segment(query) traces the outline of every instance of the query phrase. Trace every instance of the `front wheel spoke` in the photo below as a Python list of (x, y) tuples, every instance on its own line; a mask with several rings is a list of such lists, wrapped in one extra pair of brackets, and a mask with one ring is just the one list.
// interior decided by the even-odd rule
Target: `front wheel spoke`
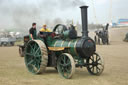
[(91, 61), (94, 62), (94, 59), (90, 58)]
[(64, 73), (64, 67), (60, 67), (62, 72)]
[(66, 64), (66, 57), (64, 55), (64, 64)]
[(71, 65), (71, 62), (66, 63), (68, 64), (64, 64), (67, 66)]
[(94, 65), (91, 63), (87, 63), (88, 67), (90, 65)]
[(94, 71), (94, 66), (91, 67), (92, 71), (93, 73)]
[(64, 65), (64, 60), (61, 59), (60, 61), (62, 65), (63, 62)]
[(96, 65), (96, 71), (98, 74), (99, 70), (99, 69)]
[(93, 67), (88, 67), (91, 69), (95, 66), (91, 66)]
[(67, 61), (67, 65), (70, 65), (71, 63), (69, 59)]
[(66, 63), (69, 63), (71, 61), (68, 59), (67, 58)]
[(98, 61), (97, 62), (101, 59), (100, 58), (96, 60)]
[(67, 69), (66, 67), (66, 72), (69, 73), (70, 73), (70, 69)]
[(98, 65), (103, 65), (100, 63), (98, 63)]
[(94, 62), (94, 55), (92, 55), (92, 58)]
[(104, 68), (104, 64), (102, 58), (103, 57), (101, 57), (96, 53), (91, 56), (90, 57), (87, 61), (87, 65), (88, 65), (87, 69), (91, 74), (96, 75), (100, 75), (100, 72), (101, 74)]
[(96, 58), (96, 62), (98, 58), (98, 57), (97, 55)]
[(70, 73), (66, 68), (66, 77), (68, 77)]
[(97, 66), (95, 67), (99, 70), (101, 69)]

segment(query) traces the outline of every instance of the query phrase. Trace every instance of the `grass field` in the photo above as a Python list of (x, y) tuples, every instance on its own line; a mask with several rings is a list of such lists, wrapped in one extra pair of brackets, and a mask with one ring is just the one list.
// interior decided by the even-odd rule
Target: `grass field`
[(105, 62), (105, 68), (103, 74), (99, 75), (101, 76), (96, 76), (90, 75), (86, 69), (87, 68), (77, 68), (75, 73), (72, 79), (63, 79), (63, 78), (59, 76), (58, 72), (53, 68), (47, 68), (45, 73), (41, 75), (34, 75), (29, 72), (28, 71), (25, 66), (24, 62), (24, 58), (19, 57), (18, 51), (18, 47), (17, 46), (13, 47), (0, 47), (0, 85), (128, 85), (128, 43), (122, 41), (124, 37), (126, 32), (128, 32), (128, 28), (121, 28), (117, 29), (111, 29), (110, 32), (110, 45), (98, 45), (97, 48), (97, 52), (104, 58)]

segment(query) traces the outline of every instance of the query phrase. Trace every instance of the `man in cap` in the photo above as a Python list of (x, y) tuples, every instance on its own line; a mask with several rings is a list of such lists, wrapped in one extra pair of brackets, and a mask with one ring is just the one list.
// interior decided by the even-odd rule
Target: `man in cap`
[(51, 30), (47, 28), (47, 25), (46, 24), (42, 26), (44, 27), (40, 29), (40, 32), (51, 32)]

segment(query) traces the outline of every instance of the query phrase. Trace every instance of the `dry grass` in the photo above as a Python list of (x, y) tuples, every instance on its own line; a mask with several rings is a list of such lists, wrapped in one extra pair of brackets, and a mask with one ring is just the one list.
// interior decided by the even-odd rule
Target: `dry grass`
[(122, 41), (126, 32), (128, 32), (128, 28), (124, 28), (122, 29), (113, 29), (110, 31), (111, 45), (107, 46), (108, 45), (98, 45), (97, 48), (97, 52), (104, 57), (105, 63), (105, 69), (102, 75), (100, 76), (93, 76), (88, 73), (86, 69), (87, 68), (81, 68), (83, 69), (78, 68), (77, 67), (76, 72), (72, 79), (67, 80), (60, 77), (57, 72), (54, 68), (47, 68), (46, 73), (45, 73), (41, 75), (34, 75), (27, 71), (27, 70), (24, 63), (24, 58), (19, 57), (18, 51), (18, 47), (0, 47), (0, 85), (128, 85), (128, 47), (128, 43)]

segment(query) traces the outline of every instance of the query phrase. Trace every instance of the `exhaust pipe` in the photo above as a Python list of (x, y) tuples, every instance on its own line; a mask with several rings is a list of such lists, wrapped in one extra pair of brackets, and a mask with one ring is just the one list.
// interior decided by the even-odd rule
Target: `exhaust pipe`
[(81, 12), (82, 24), (82, 38), (84, 38), (88, 37), (88, 23), (87, 10), (88, 6), (81, 6), (80, 9), (81, 7)]

